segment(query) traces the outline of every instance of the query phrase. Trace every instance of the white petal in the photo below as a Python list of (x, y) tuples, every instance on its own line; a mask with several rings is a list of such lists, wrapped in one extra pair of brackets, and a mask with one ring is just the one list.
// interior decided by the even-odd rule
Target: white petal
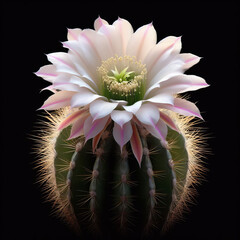
[(134, 33), (133, 34), (130, 39), (127, 48), (127, 52), (126, 50), (127, 55), (134, 56), (139, 60), (143, 60), (144, 58), (155, 44), (156, 44), (156, 40), (157, 36), (156, 37), (156, 32), (152, 24), (148, 24), (141, 27)]
[(67, 39), (70, 41), (71, 40), (78, 40), (79, 35), (81, 34), (82, 30), (78, 28), (73, 28), (75, 29), (68, 29)]
[(135, 114), (135, 115), (138, 119), (140, 121), (145, 124), (152, 125), (154, 123), (156, 124), (158, 121), (160, 117), (159, 110), (157, 107), (150, 103), (146, 103), (141, 106), (141, 107)]
[(166, 138), (168, 130), (167, 126), (160, 118), (157, 123), (153, 123), (152, 125), (145, 125), (145, 128), (155, 137), (161, 140), (162, 145), (165, 147), (167, 147), (167, 143)]
[(122, 148), (130, 139), (132, 135), (132, 129), (131, 122), (128, 122), (123, 125), (123, 127), (122, 127), (115, 122), (114, 125), (113, 132), (113, 136), (115, 140), (120, 146), (120, 147), (122, 151)]
[(179, 54), (181, 47), (181, 39), (180, 37), (176, 37), (170, 36), (161, 40), (158, 44), (154, 46), (144, 60), (143, 63), (145, 63), (147, 67), (150, 78), (151, 78), (157, 73), (155, 72), (154, 74), (154, 69), (158, 71), (159, 70), (159, 66), (155, 66), (157, 65), (162, 61), (167, 58), (172, 54), (173, 55)]
[(125, 110), (134, 114), (138, 111), (142, 104), (142, 101), (139, 101), (133, 104), (134, 105), (126, 106), (122, 106)]
[(114, 110), (111, 114), (111, 116), (112, 120), (118, 124), (122, 128), (125, 123), (130, 121), (132, 119), (133, 115), (133, 114), (124, 110)]
[(157, 84), (154, 84), (147, 89), (144, 96), (144, 100), (145, 99), (149, 98), (147, 97), (149, 93), (153, 91), (155, 89), (159, 89), (160, 88), (160, 84), (159, 83), (155, 83)]
[(93, 138), (94, 137), (103, 129), (109, 118), (109, 116), (107, 116), (103, 118), (97, 119), (94, 122), (92, 116), (89, 116), (86, 120), (84, 124), (84, 129), (83, 127), (85, 138), (85, 142), (89, 139)]
[(105, 97), (95, 94), (86, 88), (81, 88), (79, 92), (80, 93), (75, 94), (72, 98), (71, 103), (71, 107), (81, 107), (85, 106), (89, 104), (95, 100), (99, 98), (103, 98), (106, 99)]
[(158, 83), (155, 84), (148, 89), (145, 94), (144, 99), (147, 99), (160, 94), (167, 94), (171, 95), (184, 92), (197, 90), (205, 87), (209, 86), (205, 81), (203, 78), (193, 75), (177, 74), (177, 75), (170, 78), (165, 81)]
[(181, 73), (183, 73), (184, 60), (179, 57), (169, 57), (167, 60), (160, 63), (159, 64), (158, 69), (155, 74), (152, 78), (148, 76), (150, 80), (149, 82), (148, 80), (148, 87), (149, 87), (157, 83), (161, 83), (161, 82), (165, 81), (171, 77), (181, 74)]
[(45, 101), (43, 105), (40, 109), (51, 110), (53, 110), (58, 109), (62, 107), (69, 106), (72, 98), (76, 93), (77, 92), (64, 91), (60, 91), (52, 95)]
[(63, 42), (63, 46), (71, 50), (73, 54), (69, 53), (70, 56), (75, 67), (78, 71), (80, 75), (88, 78), (92, 80), (97, 80), (97, 74), (96, 70), (99, 65), (101, 64), (101, 60), (98, 54), (85, 38), (81, 37), (80, 36), (79, 41), (71, 41)]
[(128, 42), (130, 38), (133, 33), (133, 29), (131, 25), (127, 20), (119, 18), (119, 19), (114, 22), (113, 25), (114, 26), (115, 26), (117, 31), (119, 32), (119, 36), (121, 40), (122, 50), (124, 56), (126, 54), (126, 50)]
[(60, 52), (55, 52), (57, 53), (52, 53), (47, 55), (48, 60), (55, 65), (58, 72), (63, 72), (71, 74), (78, 74), (78, 73), (73, 63), (70, 58), (69, 54), (68, 53)]
[(117, 103), (118, 103), (118, 106), (125, 106), (129, 103), (127, 101), (123, 100), (118, 100), (110, 99), (110, 102)]
[(165, 93), (161, 93), (155, 92), (159, 89), (155, 89), (156, 91), (153, 90), (149, 95), (148, 97), (149, 97), (148, 99), (144, 100), (145, 102), (160, 103), (168, 104), (173, 105), (174, 101), (174, 97), (172, 95)]
[(71, 76), (70, 80), (68, 81), (71, 83), (78, 85), (79, 87), (83, 87), (87, 88), (93, 92), (96, 93), (95, 86), (92, 87), (91, 85), (92, 85), (90, 81), (89, 80), (89, 79), (82, 77), (75, 76)]
[(53, 82), (56, 78), (58, 75), (57, 70), (56, 72), (56, 67), (54, 65), (50, 64), (51, 65), (46, 65), (40, 68), (35, 74), (40, 77), (41, 77), (46, 80), (50, 82)]
[(94, 21), (94, 29), (97, 31), (100, 29), (103, 24), (106, 25), (108, 25), (108, 22), (105, 20), (99, 17)]
[(111, 47), (113, 55), (117, 54), (118, 56), (122, 56), (123, 54), (122, 40), (120, 34), (120, 33), (116, 28), (116, 27), (112, 25), (108, 25), (102, 24), (102, 25), (99, 30), (99, 33), (103, 33), (101, 34), (105, 35), (109, 42), (109, 44)]
[(74, 84), (67, 82), (62, 82), (56, 83), (55, 81), (51, 87), (50, 85), (50, 89), (62, 90), (69, 91), (79, 92), (80, 91), (80, 87)]
[(55, 83), (62, 83), (69, 82), (69, 78), (70, 79), (72, 75), (67, 73), (61, 73), (57, 72), (58, 75), (57, 76), (53, 81), (53, 85)]
[(160, 86), (160, 91), (164, 93), (168, 93), (172, 94), (181, 93), (189, 91), (193, 91), (196, 90), (209, 86), (205, 81), (203, 78), (193, 75), (189, 75), (181, 74), (161, 83)]
[(174, 101), (174, 105), (160, 104), (157, 105), (158, 107), (168, 109), (180, 114), (187, 116), (194, 116), (198, 117), (202, 119), (202, 117), (199, 110), (194, 103), (191, 102), (184, 99), (179, 98), (175, 98)]
[[(85, 38), (86, 39), (88, 43), (97, 54), (100, 60), (100, 61), (105, 60), (115, 55), (113, 53), (109, 44), (109, 42), (106, 37), (102, 34), (93, 30), (89, 29), (84, 29), (81, 34), (81, 38)], [(99, 67), (101, 65), (100, 63)]]
[(90, 106), (89, 110), (91, 115), (94, 121), (95, 120), (104, 117), (107, 115), (108, 115), (117, 107), (118, 103), (114, 103), (106, 101), (101, 99), (98, 99), (94, 101), (90, 104)]
[(180, 56), (184, 59), (184, 63), (185, 63), (183, 67), (184, 70), (187, 70), (188, 69), (199, 62), (201, 58), (193, 54), (187, 53), (183, 53), (185, 54), (180, 54)]

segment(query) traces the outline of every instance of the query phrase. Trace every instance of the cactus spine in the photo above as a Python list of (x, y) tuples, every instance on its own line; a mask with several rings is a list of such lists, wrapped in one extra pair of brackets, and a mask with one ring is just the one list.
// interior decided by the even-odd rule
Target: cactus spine
[[(51, 133), (46, 135), (42, 142), (46, 145), (42, 149), (41, 153), (45, 156), (41, 168), (45, 172), (43, 180), (48, 184), (49, 197), (55, 201), (56, 207), (67, 222), (82, 236), (89, 237), (89, 233), (96, 234), (105, 238), (116, 233), (120, 236), (139, 238), (166, 231), (171, 223), (182, 214), (182, 210), (191, 195), (190, 186), (193, 180), (192, 170), (200, 168), (196, 153), (192, 152), (191, 147), (196, 146), (194, 136), (187, 131), (183, 131), (185, 126), (191, 119), (179, 119), (179, 126), (182, 134), (169, 128), (167, 139), (169, 143), (169, 150), (163, 147), (158, 139), (150, 135), (143, 128), (138, 127), (143, 148), (143, 157), (140, 167), (127, 143), (121, 151), (118, 144), (114, 141), (112, 134), (112, 124), (110, 124), (101, 136), (94, 152), (92, 150), (92, 139), (85, 143), (82, 137), (72, 140), (67, 140), (71, 127), (67, 127), (60, 132), (56, 130), (62, 115), (66, 115), (67, 109), (51, 117)], [(51, 150), (48, 144), (51, 143)]]

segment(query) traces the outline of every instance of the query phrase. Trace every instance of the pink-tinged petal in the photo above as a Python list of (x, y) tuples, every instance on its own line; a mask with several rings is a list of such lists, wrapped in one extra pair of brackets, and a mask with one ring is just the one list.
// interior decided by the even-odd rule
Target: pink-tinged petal
[(151, 79), (157, 72), (160, 68), (159, 67), (159, 63), (160, 65), (162, 61), (168, 59), (170, 55), (173, 55), (174, 56), (180, 52), (181, 48), (181, 37), (176, 37), (170, 36), (163, 39), (156, 45), (152, 48), (146, 57), (143, 62), (144, 63), (146, 64), (148, 70), (148, 74)]
[(82, 30), (78, 28), (73, 28), (75, 29), (68, 29), (67, 39), (70, 41), (73, 40), (78, 40), (79, 35), (81, 34)]
[(114, 22), (113, 25), (114, 26), (115, 26), (117, 31), (119, 32), (121, 41), (123, 55), (126, 55), (126, 50), (128, 42), (130, 38), (133, 33), (133, 29), (131, 25), (127, 20), (119, 18), (119, 19)]
[(118, 100), (110, 99), (109, 101), (114, 103), (118, 103), (118, 106), (126, 106), (128, 102), (124, 100)]
[(70, 55), (68, 53), (60, 52), (55, 52), (57, 53), (52, 53), (47, 55), (48, 60), (55, 65), (58, 72), (62, 72), (71, 74), (75, 74), (77, 75), (78, 73), (72, 61), (71, 60)]
[(136, 123), (132, 123), (132, 129), (133, 131), (132, 136), (130, 140), (131, 146), (133, 153), (139, 164), (140, 167), (141, 165), (142, 157), (143, 153), (143, 149), (141, 139), (139, 135), (138, 129), (137, 128), (135, 124)]
[(188, 69), (199, 62), (201, 58), (202, 57), (199, 57), (193, 54), (187, 53), (183, 53), (185, 54), (180, 54), (180, 58), (181, 56), (184, 60), (184, 64), (185, 63), (183, 67), (184, 70), (187, 70)]
[(94, 153), (97, 147), (99, 141), (102, 135), (103, 134), (110, 123), (111, 122), (111, 118), (109, 118), (106, 124), (100, 133), (99, 133), (93, 138), (92, 143), (92, 149), (93, 153)]
[(162, 112), (160, 112), (160, 118), (170, 127), (174, 130), (178, 132), (179, 130), (172, 119), (166, 114)]
[(66, 118), (65, 118), (63, 122), (62, 121), (58, 128), (58, 130), (61, 130), (65, 128), (74, 122), (86, 112), (86, 109), (82, 109), (80, 110), (75, 112), (70, 115)]
[(150, 125), (145, 125), (145, 127), (152, 135), (160, 140), (162, 145), (166, 148), (167, 148), (167, 144), (168, 146), (166, 139), (167, 133), (168, 131), (167, 126), (160, 118), (159, 121), (156, 123), (152, 122), (152, 124)]
[(92, 141), (92, 152), (95, 153), (95, 151), (99, 142), (100, 139), (104, 131), (103, 129), (102, 131), (95, 136)]
[(174, 105), (170, 105), (164, 104), (163, 105), (159, 104), (158, 107), (168, 109), (177, 113), (187, 116), (195, 116), (199, 118), (203, 119), (201, 115), (199, 110), (194, 103), (191, 102), (184, 99), (179, 98), (175, 98), (174, 101)]
[(182, 36), (178, 37), (177, 37), (175, 42), (173, 43), (172, 47), (173, 49), (171, 50), (175, 53), (173, 54), (179, 54), (181, 50), (182, 46), (182, 41), (181, 43)]
[[(153, 90), (149, 95), (148, 97), (150, 97), (144, 101), (147, 101), (145, 102), (156, 103), (160, 103), (173, 105), (174, 103), (174, 97), (172, 95), (165, 93), (157, 93), (158, 89), (155, 89), (156, 91)], [(160, 88), (161, 90), (161, 87)]]
[(72, 129), (71, 127), (71, 132), (69, 137), (68, 140), (78, 137), (79, 137), (79, 136), (84, 134), (84, 124), (86, 120), (89, 116), (90, 114), (86, 112), (82, 114), (73, 124)]
[(134, 33), (132, 35), (128, 43), (126, 54), (132, 56), (137, 56), (135, 57), (139, 60), (143, 60), (144, 58), (155, 44), (157, 39), (156, 32), (152, 24), (148, 24), (141, 27)]
[(58, 72), (58, 76), (54, 79), (53, 84), (55, 83), (68, 82), (69, 82), (70, 79), (72, 75), (73, 74), (63, 73)]
[(51, 87), (50, 85), (50, 89), (55, 89), (60, 90), (71, 91), (78, 92), (80, 89), (80, 87), (74, 84), (67, 82), (61, 82), (59, 83), (53, 83)]
[(82, 87), (81, 89), (80, 87), (79, 93), (75, 94), (72, 98), (71, 103), (71, 107), (81, 107), (85, 106), (89, 104), (95, 100), (101, 98), (106, 99), (105, 97), (95, 94), (88, 89)]
[(51, 86), (50, 84), (50, 86), (43, 88), (40, 92), (47, 90), (51, 91), (51, 92), (55, 93), (58, 91), (54, 89), (52, 84)]
[(132, 127), (130, 122), (125, 123), (122, 127), (115, 122), (114, 124), (113, 131), (113, 136), (115, 140), (120, 146), (121, 152), (123, 147), (131, 138), (133, 132)]
[(97, 73), (96, 71), (97, 67), (101, 65), (101, 59), (97, 52), (84, 37), (80, 37), (78, 41), (70, 41), (64, 42), (62, 43), (64, 47), (68, 48), (70, 51), (70, 57), (75, 67), (81, 76), (85, 77), (92, 81), (93, 83), (97, 78)]
[(36, 72), (34, 73), (38, 76), (41, 77), (46, 80), (50, 82), (53, 82), (56, 78), (58, 75), (58, 73), (56, 71), (56, 67), (54, 65), (50, 64), (51, 65), (46, 65), (42, 67)]
[[(82, 31), (81, 38), (84, 38), (96, 53), (98, 56), (100, 60), (100, 61), (105, 60), (113, 56), (114, 56), (114, 54), (111, 49), (108, 39), (102, 34), (93, 30), (90, 29), (86, 29)], [(101, 65), (100, 63), (99, 67)]]
[(97, 31), (101, 28), (103, 24), (105, 25), (109, 25), (107, 21), (99, 17), (94, 21), (94, 29)]
[(122, 106), (125, 110), (134, 114), (138, 111), (142, 104), (142, 101), (139, 101), (133, 104), (134, 105), (126, 106)]
[(141, 107), (136, 113), (135, 115), (139, 121), (140, 121), (144, 124), (152, 125), (152, 122), (157, 123), (160, 117), (159, 110), (157, 107), (150, 103), (146, 103), (141, 106)]
[(107, 122), (109, 118), (109, 116), (103, 117), (105, 118), (97, 119), (94, 122), (92, 116), (89, 116), (86, 120), (84, 124), (84, 129), (83, 127), (85, 138), (85, 142), (90, 139), (94, 137), (103, 129)]
[(152, 80), (148, 81), (147, 86), (149, 87), (157, 83), (160, 83), (169, 79), (170, 78), (183, 73), (183, 69), (184, 63), (183, 58), (182, 60), (179, 56), (169, 57), (166, 61), (164, 61), (159, 64), (159, 68), (156, 71), (154, 76), (152, 77), (148, 76), (148, 78)]
[(118, 124), (122, 128), (125, 123), (130, 121), (132, 119), (133, 115), (132, 113), (122, 110), (114, 110), (113, 112), (112, 110), (111, 116), (112, 120)]
[(99, 33), (103, 34), (107, 38), (113, 54), (116, 54), (121, 56), (123, 54), (122, 47), (122, 43), (120, 35), (120, 32), (112, 25), (110, 25), (105, 21), (99, 17), (95, 22), (96, 28), (97, 28)]
[(189, 91), (192, 91), (207, 87), (209, 86), (205, 81), (203, 78), (193, 75), (189, 75), (181, 74), (161, 83), (160, 86), (161, 91), (163, 92), (175, 94), (176, 93), (181, 93)]
[(97, 119), (104, 117), (108, 115), (117, 107), (118, 103), (114, 103), (106, 101), (101, 99), (98, 99), (94, 101), (90, 104), (89, 110), (94, 122)]
[(83, 77), (75, 76), (71, 76), (70, 81), (69, 79), (69, 83), (71, 83), (80, 86), (78, 87), (83, 87), (88, 89), (92, 91), (94, 93), (96, 93), (96, 86), (93, 86), (91, 82), (90, 80), (89, 82), (89, 79)]
[(193, 75), (177, 74), (179, 75), (174, 76), (167, 80), (159, 83), (159, 87), (158, 88), (157, 84), (153, 85), (146, 94), (145, 98), (150, 98), (153, 96), (164, 94), (168, 94), (171, 95), (184, 92), (197, 90), (209, 86), (205, 81), (203, 78)]
[(144, 96), (144, 99), (147, 99), (148, 98), (148, 94), (154, 90), (155, 89), (159, 89), (160, 87), (160, 83), (155, 83), (157, 84), (154, 84), (147, 89)]
[(76, 94), (76, 92), (64, 91), (60, 91), (52, 95), (45, 101), (43, 105), (40, 109), (51, 110), (53, 110), (61, 108), (67, 106), (69, 106), (71, 102), (72, 97)]
[(120, 33), (115, 27), (116, 26), (110, 25), (105, 25), (103, 24), (100, 28), (98, 32), (102, 34), (107, 38), (113, 54), (117, 54), (118, 56), (122, 56), (123, 54), (122, 42), (121, 38)]

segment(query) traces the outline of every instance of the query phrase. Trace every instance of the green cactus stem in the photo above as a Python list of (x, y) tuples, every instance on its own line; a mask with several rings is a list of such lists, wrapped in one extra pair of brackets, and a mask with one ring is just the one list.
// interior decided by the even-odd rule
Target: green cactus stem
[[(135, 239), (158, 234), (165, 232), (178, 215), (182, 216), (182, 209), (186, 205), (191, 193), (188, 182), (192, 179), (191, 170), (197, 164), (193, 160), (193, 155), (189, 148), (193, 142), (189, 136), (176, 131), (169, 128), (167, 138), (169, 145), (168, 149), (162, 146), (159, 140), (148, 133), (142, 127), (138, 127), (143, 149), (143, 155), (140, 167), (131, 149), (130, 143), (126, 144), (121, 151), (119, 145), (114, 141), (112, 133), (112, 124), (110, 124), (101, 136), (94, 153), (92, 149), (92, 140), (85, 141), (83, 137), (72, 140), (67, 140), (71, 130), (70, 126), (57, 133), (57, 124), (60, 120), (56, 120), (52, 126), (52, 133), (45, 142), (45, 165), (43, 166), (49, 190), (49, 194), (62, 218), (73, 227), (77, 234), (83, 238), (93, 237), (106, 239), (111, 236), (118, 236), (125, 239)], [(51, 142), (53, 154), (49, 157), (48, 151)]]

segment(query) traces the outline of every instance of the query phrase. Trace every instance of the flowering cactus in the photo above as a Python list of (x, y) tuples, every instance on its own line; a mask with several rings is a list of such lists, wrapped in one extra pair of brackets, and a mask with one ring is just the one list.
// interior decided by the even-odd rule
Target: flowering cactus
[(84, 236), (89, 236), (90, 232), (102, 233), (105, 237), (117, 232), (120, 236), (146, 236), (165, 231), (175, 219), (181, 217), (184, 208), (191, 199), (192, 193), (192, 183), (197, 181), (201, 171), (199, 156), (201, 147), (201, 136), (194, 131), (192, 120), (196, 117), (202, 119), (201, 114), (195, 104), (180, 97), (180, 93), (196, 90), (209, 86), (203, 78), (193, 75), (187, 75), (183, 72), (200, 61), (197, 55), (180, 53), (181, 47), (181, 37), (167, 37), (157, 43), (156, 32), (152, 24), (142, 26), (134, 32), (130, 23), (126, 20), (120, 18), (111, 25), (99, 17), (94, 23), (94, 30), (68, 29), (68, 40), (62, 44), (69, 51), (48, 54), (47, 58), (52, 64), (41, 67), (35, 74), (52, 83), (47, 89), (53, 92), (40, 109), (56, 111), (48, 115), (48, 127), (41, 137), (39, 148), (41, 156), (42, 181), (46, 183), (49, 198), (55, 202), (54, 207), (59, 213), (76, 231)]

